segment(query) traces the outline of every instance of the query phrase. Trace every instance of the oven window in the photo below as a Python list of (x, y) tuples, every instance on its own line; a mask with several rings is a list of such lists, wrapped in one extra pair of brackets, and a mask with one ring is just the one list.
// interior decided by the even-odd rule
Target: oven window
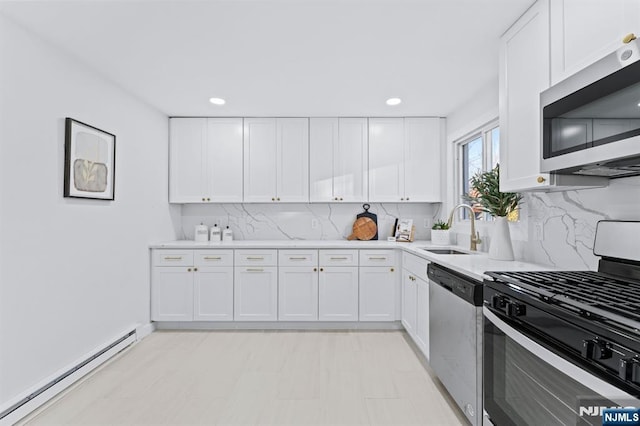
[(598, 401), (597, 405), (603, 403), (610, 406), (615, 405), (536, 356), (507, 336), (485, 318), (484, 349), (484, 407), (493, 423), (500, 426), (505, 425), (601, 425), (601, 415), (590, 416), (579, 408), (586, 401)]

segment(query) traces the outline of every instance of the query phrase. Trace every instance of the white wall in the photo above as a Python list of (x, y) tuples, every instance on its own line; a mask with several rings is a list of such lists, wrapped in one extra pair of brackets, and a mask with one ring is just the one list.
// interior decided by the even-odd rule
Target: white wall
[[(132, 326), (149, 322), (149, 242), (175, 238), (174, 224), (179, 227), (179, 208), (167, 204), (167, 169), (168, 135), (167, 117), (143, 104), (54, 48), (0, 15), (0, 141), (0, 200), (0, 407), (4, 407), (30, 388)], [(72, 117), (117, 135), (115, 202), (63, 198), (64, 117)]]

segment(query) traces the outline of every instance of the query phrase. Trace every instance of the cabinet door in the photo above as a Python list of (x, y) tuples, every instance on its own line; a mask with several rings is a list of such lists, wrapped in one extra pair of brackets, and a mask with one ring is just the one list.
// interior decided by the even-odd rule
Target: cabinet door
[(310, 190), (310, 202), (329, 202), (334, 200), (333, 178), (334, 172), (334, 149), (338, 145), (339, 127), (337, 118), (310, 118), (310, 156), (309, 160)]
[(550, 2), (551, 44), (551, 83), (555, 84), (619, 48), (622, 44), (622, 39), (626, 34), (640, 31), (640, 2), (633, 0), (554, 0)]
[(352, 202), (362, 202), (367, 201), (367, 189), (368, 127), (366, 118), (340, 118), (338, 122), (339, 130), (339, 137), (333, 151), (333, 186), (334, 198), (338, 197), (337, 201)]
[(404, 120), (400, 118), (371, 118), (369, 122), (369, 202), (397, 202), (404, 201)]
[(321, 267), (319, 275), (319, 321), (358, 321), (358, 267)]
[(318, 318), (318, 268), (307, 266), (305, 267), (280, 267), (278, 275), (278, 319), (282, 321), (316, 321)]
[(421, 349), (428, 360), (429, 358), (429, 286), (428, 282), (416, 277), (415, 285), (417, 289), (417, 302), (416, 323), (415, 334), (417, 346)]
[(194, 273), (192, 268), (184, 267), (154, 267), (152, 279), (152, 320), (157, 321), (193, 321), (193, 279)]
[(205, 170), (207, 159), (206, 145), (207, 129), (207, 118), (170, 118), (170, 134), (169, 201), (173, 203), (192, 203), (205, 201), (209, 196)]
[(441, 202), (441, 145), (442, 141), (441, 132), (441, 118), (405, 118), (405, 129), (405, 159), (404, 172), (405, 192), (404, 190), (405, 201), (426, 202)]
[(234, 288), (233, 267), (198, 267), (194, 275), (194, 320), (199, 321), (233, 321), (233, 294)]
[(243, 202), (243, 125), (242, 118), (208, 118), (207, 123), (207, 150), (208, 166), (207, 178), (210, 190), (208, 194), (213, 202)]
[(549, 187), (549, 175), (540, 173), (541, 144), (540, 135), (540, 92), (549, 87), (549, 31), (548, 2), (538, 0), (507, 32), (501, 40), (500, 49), (500, 191), (515, 191), (538, 188)]
[(278, 137), (277, 150), (277, 188), (276, 193), (278, 201), (287, 202), (309, 202), (309, 123), (307, 118), (284, 118), (277, 120), (277, 133)]
[(416, 282), (417, 278), (405, 269), (403, 272), (402, 285), (402, 324), (410, 335), (415, 339), (416, 318), (417, 308), (417, 291)]
[(277, 321), (277, 267), (235, 267), (234, 294), (234, 319), (237, 321)]
[(244, 202), (269, 202), (276, 201), (277, 132), (276, 127), (276, 119), (270, 118), (245, 118), (244, 123)]
[(394, 267), (360, 267), (359, 276), (359, 321), (394, 321), (396, 317), (395, 310), (396, 299), (397, 279), (398, 273)]

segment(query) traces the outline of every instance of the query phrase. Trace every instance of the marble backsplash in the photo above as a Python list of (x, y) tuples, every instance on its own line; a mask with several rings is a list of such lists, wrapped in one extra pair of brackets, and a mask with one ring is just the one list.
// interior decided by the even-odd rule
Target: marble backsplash
[[(228, 225), (234, 234), (234, 239), (241, 240), (327, 240), (344, 239), (349, 235), (357, 214), (363, 212), (362, 205), (358, 203), (340, 204), (319, 203), (315, 204), (286, 204), (188, 204), (182, 206), (182, 229), (178, 234), (184, 239), (194, 239), (194, 227), (202, 222), (210, 227), (217, 224), (223, 228)], [(370, 212), (378, 214), (379, 239), (386, 239), (391, 233), (396, 218), (412, 218), (416, 227), (416, 239), (430, 239), (430, 229), (434, 220), (441, 217), (440, 212), (441, 204), (418, 203), (414, 204), (386, 203), (371, 203)]]

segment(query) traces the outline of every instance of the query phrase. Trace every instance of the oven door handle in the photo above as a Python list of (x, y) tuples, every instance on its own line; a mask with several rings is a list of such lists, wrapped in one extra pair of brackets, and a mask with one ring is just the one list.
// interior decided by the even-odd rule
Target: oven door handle
[(502, 320), (487, 307), (483, 306), (483, 313), (486, 319), (499, 329), (507, 336), (537, 357), (581, 383), (598, 394), (607, 398), (618, 404), (628, 404), (629, 400), (634, 400), (638, 398), (631, 395), (595, 376), (576, 365), (564, 359), (537, 343), (530, 339), (520, 332), (516, 330)]

